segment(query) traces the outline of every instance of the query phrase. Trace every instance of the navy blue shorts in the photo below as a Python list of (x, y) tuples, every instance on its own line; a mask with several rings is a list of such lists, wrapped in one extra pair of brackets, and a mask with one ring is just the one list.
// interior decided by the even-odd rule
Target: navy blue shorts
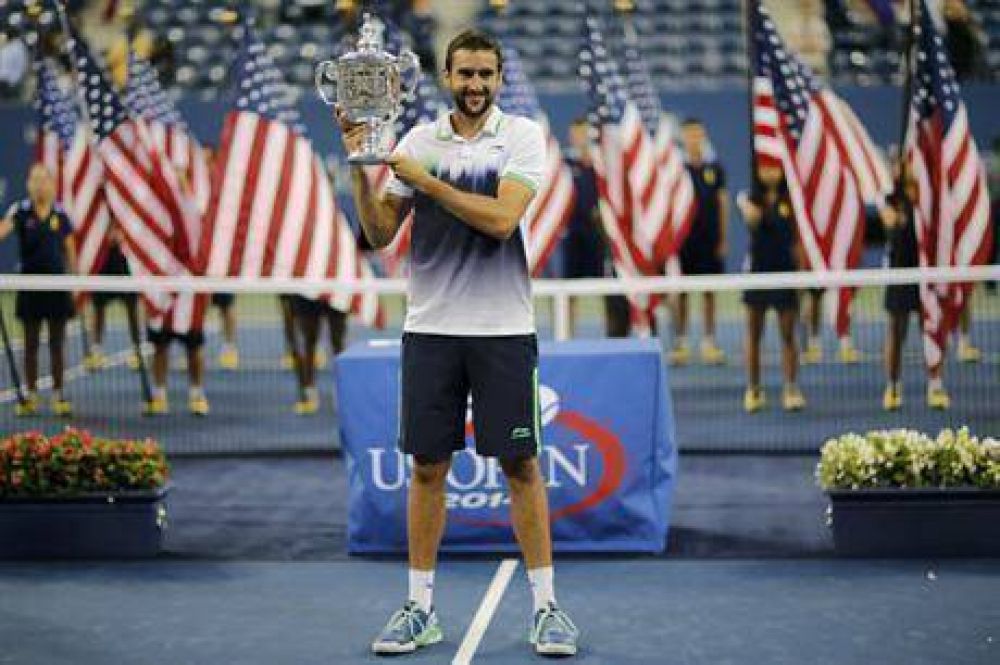
[(199, 330), (195, 330), (185, 333), (179, 333), (166, 329), (157, 330), (147, 327), (147, 340), (157, 346), (169, 345), (170, 341), (177, 341), (187, 348), (192, 349), (200, 347), (204, 345), (205, 339), (203, 331)]
[(430, 463), (448, 460), (452, 454), (465, 448), (468, 397), (471, 393), (476, 450), (481, 456), (514, 459), (537, 456), (540, 445), (540, 418), (537, 396), (538, 356), (536, 335), (496, 336), (451, 336), (404, 332), (402, 349), (400, 448), (405, 453), (415, 455), (419, 461)]

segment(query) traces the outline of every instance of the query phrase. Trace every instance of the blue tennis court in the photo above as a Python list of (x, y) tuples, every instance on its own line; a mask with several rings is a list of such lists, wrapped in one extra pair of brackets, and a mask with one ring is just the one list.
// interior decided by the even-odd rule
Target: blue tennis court
[[(924, 562), (588, 560), (564, 561), (558, 572), (560, 598), (585, 633), (576, 662), (614, 665), (755, 663), (835, 665), (868, 662), (921, 664), (988, 665), (997, 662), (1000, 645), (1000, 567), (990, 562), (953, 562), (930, 567)], [(0, 639), (5, 646), (1, 661), (13, 665), (78, 665), (186, 663), (311, 664), (385, 662), (368, 654), (368, 640), (397, 605), (405, 583), (405, 567), (393, 562), (233, 562), (159, 561), (151, 563), (59, 564), (6, 564), (0, 567)], [(437, 604), (446, 632), (445, 642), (394, 662), (451, 663), (498, 562), (452, 559), (439, 566)], [(522, 571), (517, 572), (475, 653), (474, 663), (510, 665), (540, 661), (526, 646), (530, 597)]]

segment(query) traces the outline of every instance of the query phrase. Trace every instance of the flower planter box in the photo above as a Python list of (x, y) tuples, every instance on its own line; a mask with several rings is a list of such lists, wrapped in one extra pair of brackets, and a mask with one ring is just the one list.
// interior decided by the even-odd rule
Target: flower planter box
[(68, 497), (0, 497), (0, 558), (136, 558), (153, 557), (159, 552), (166, 523), (166, 513), (163, 503), (168, 490), (163, 488), (157, 490), (120, 492), (115, 494), (96, 494)]
[(836, 552), (840, 555), (858, 557), (995, 557), (1000, 555), (1000, 491), (971, 488), (956, 488), (946, 489), (922, 488), (918, 489), (884, 489), (830, 490), (832, 527)]

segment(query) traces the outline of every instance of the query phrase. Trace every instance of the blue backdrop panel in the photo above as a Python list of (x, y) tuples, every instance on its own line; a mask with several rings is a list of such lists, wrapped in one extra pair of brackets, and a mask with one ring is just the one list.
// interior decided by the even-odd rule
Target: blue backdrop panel
[[(540, 401), (543, 446), (539, 460), (548, 485), (554, 544), (556, 551), (622, 551), (661, 552), (665, 546), (677, 461), (671, 400), (659, 346), (653, 340), (602, 340), (540, 344)], [(397, 450), (399, 399), (399, 343), (355, 344), (336, 360), (341, 440), (348, 471), (348, 551), (355, 553), (405, 552), (405, 502), (409, 460)], [(480, 457), (472, 451), (473, 433), (467, 426), (467, 449), (455, 456), (447, 487), (448, 523), (443, 543), (444, 551), (489, 551), (517, 549), (509, 519), (509, 496), (497, 461)]]

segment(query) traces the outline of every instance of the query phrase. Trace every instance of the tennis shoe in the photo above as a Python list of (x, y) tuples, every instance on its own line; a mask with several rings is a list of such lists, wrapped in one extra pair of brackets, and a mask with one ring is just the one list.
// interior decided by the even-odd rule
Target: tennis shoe
[(443, 633), (436, 614), (432, 607), (430, 612), (425, 612), (414, 601), (409, 601), (398, 611), (394, 613), (372, 644), (372, 652), (379, 655), (411, 653), (422, 647), (443, 641)]

